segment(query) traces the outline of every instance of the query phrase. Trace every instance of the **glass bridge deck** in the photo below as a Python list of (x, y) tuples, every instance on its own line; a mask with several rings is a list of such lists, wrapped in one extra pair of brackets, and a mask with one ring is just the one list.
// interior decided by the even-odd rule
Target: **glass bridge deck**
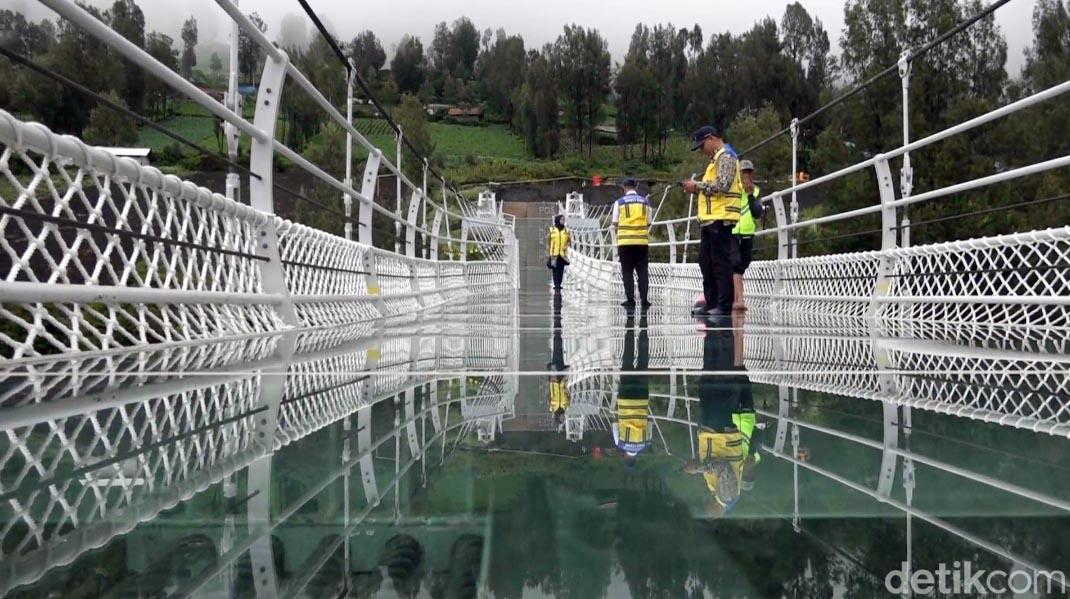
[[(1066, 569), (1070, 477), (1066, 456), (1066, 379), (1058, 363), (1041, 371), (1020, 352), (1007, 361), (895, 373), (869, 367), (863, 356), (870, 336), (849, 326), (770, 325), (758, 311), (720, 327), (699, 325), (675, 306), (629, 316), (612, 302), (527, 287), (521, 293), (368, 325), (20, 365), (8, 371), (0, 394), (1, 594), (12, 597), (254, 596), (361, 597), (885, 596), (895, 575), (969, 562), (974, 570), (1041, 573)], [(999, 368), (1023, 373), (992, 379)], [(939, 354), (938, 343), (915, 350)], [(529, 267), (524, 277), (546, 277)]]

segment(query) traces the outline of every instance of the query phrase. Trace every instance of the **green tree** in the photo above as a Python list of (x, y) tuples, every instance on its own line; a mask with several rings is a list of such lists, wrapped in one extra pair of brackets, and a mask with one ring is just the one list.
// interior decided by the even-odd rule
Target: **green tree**
[[(738, 150), (753, 146), (784, 128), (778, 112), (772, 104), (767, 103), (758, 110), (747, 108), (736, 116), (726, 134), (728, 141)], [(778, 189), (786, 187), (791, 180), (791, 146), (790, 139), (787, 135), (779, 137), (746, 157), (755, 163), (757, 180), (766, 182), (763, 193), (768, 194)]]
[[(248, 35), (243, 32), (239, 34), (239, 72), (244, 81), (253, 82), (258, 75), (265, 56), (263, 49)], [(267, 26), (258, 13), (254, 12), (248, 15), (249, 20), (262, 32), (267, 32)]]
[(379, 98), (382, 103), (387, 106), (397, 105), (400, 100), (400, 92), (393, 78), (389, 78), (383, 85), (379, 93)]
[(526, 55), (523, 38), (519, 36), (507, 36), (504, 30), (499, 30), (493, 45), (489, 45), (479, 57), (476, 69), (483, 96), (486, 100), (490, 109), (503, 117), (509, 122), (513, 122), (516, 109), (514, 98), (525, 77)]
[(568, 25), (553, 45), (552, 60), (555, 77), (566, 106), (566, 121), (578, 151), (582, 152), (584, 141), (587, 142), (588, 158), (593, 158), (594, 130), (604, 115), (604, 103), (611, 84), (610, 58), (606, 42), (595, 29), (585, 29), (577, 25)]
[[(111, 28), (138, 47), (144, 50), (146, 45), (145, 28), (145, 20), (143, 12), (133, 0), (116, 0), (106, 14), (106, 18)], [(122, 87), (117, 89), (127, 105), (136, 112), (141, 112), (144, 107), (146, 92), (146, 78), (144, 72), (140, 67), (122, 59), (124, 71), (124, 77)]]
[(423, 157), (429, 157), (435, 152), (435, 144), (431, 136), (427, 120), (427, 113), (421, 102), (411, 94), (403, 94), (399, 104), (393, 113), (393, 118), (402, 130), (404, 137), (419, 152), (419, 156), (414, 155), (406, 148), (402, 166), (405, 173), (412, 181), (417, 182), (422, 180)]
[[(173, 71), (178, 71), (178, 51), (173, 48), (173, 40), (170, 36), (157, 32), (153, 32), (147, 37), (146, 51), (154, 58)], [(172, 88), (155, 77), (150, 77), (146, 82), (146, 96), (151, 109), (157, 114), (162, 115), (168, 112), (168, 101), (174, 94)]]
[[(39, 23), (28, 21), (23, 14), (8, 10), (0, 10), (0, 39), (10, 50), (26, 56), (38, 56), (48, 52), (55, 42), (56, 34), (55, 26), (51, 21), (43, 20)], [(35, 76), (15, 66), (7, 60), (1, 60), (0, 65), (0, 81), (4, 81), (5, 85), (0, 85), (0, 105), (19, 111), (24, 111), (38, 114), (33, 103), (33, 93), (29, 90), (34, 84)]]
[(470, 80), (475, 73), (475, 64), (479, 53), (481, 36), (472, 21), (466, 17), (461, 17), (454, 21), (451, 28), (444, 22), (437, 23), (429, 52), (429, 66), (430, 76), (440, 90), (448, 79), (455, 78)]
[(183, 49), (181, 58), (182, 74), (188, 79), (192, 78), (194, 68), (196, 64), (196, 56), (195, 49), (198, 42), (198, 31), (197, 22), (194, 17), (190, 17), (183, 24), (181, 32), (181, 37), (183, 41)]
[[(94, 91), (102, 93), (124, 89), (125, 73), (123, 66), (114, 52), (83, 29), (64, 20), (60, 22), (57, 40), (40, 60), (44, 65)], [(73, 90), (47, 79), (27, 74), (24, 84), (17, 85), (21, 98), (20, 103), (32, 112), (35, 117), (56, 131), (80, 134), (88, 122), (90, 112), (95, 105), (94, 101)], [(104, 16), (99, 9), (88, 5), (85, 10), (98, 20), (105, 22)]]
[(656, 109), (656, 98), (659, 93), (656, 79), (648, 66), (643, 66), (634, 60), (630, 60), (620, 67), (615, 79), (615, 91), (617, 111), (616, 125), (624, 159), (630, 158), (630, 149), (634, 144), (639, 144), (643, 158), (647, 158), (651, 140), (648, 135), (652, 129), (653, 113)]
[[(327, 172), (339, 176), (345, 170), (345, 153), (339, 150), (345, 147), (346, 135), (341, 126), (330, 120), (320, 124), (318, 130), (308, 141), (303, 152), (306, 158)], [(336, 213), (299, 200), (294, 204), (294, 221), (337, 235), (344, 235), (344, 222)], [(344, 208), (342, 196), (335, 188), (314, 177), (309, 177), (310, 183), (302, 186), (302, 194), (311, 199), (340, 213)]]
[(223, 66), (222, 60), (218, 53), (213, 52), (210, 58), (210, 69), (213, 75), (213, 77), (218, 79), (221, 75)]
[(520, 130), (530, 153), (537, 158), (551, 158), (557, 154), (560, 144), (559, 105), (556, 84), (550, 57), (552, 50), (548, 45), (541, 53), (536, 50), (529, 51), (524, 83), (518, 91), (514, 102), (518, 107), (516, 128)]
[(391, 63), (391, 70), (394, 81), (401, 92), (417, 93), (425, 80), (425, 63), (423, 45), (418, 38), (408, 35), (404, 35), (400, 42)]
[(363, 74), (371, 70), (376, 73), (384, 67), (386, 60), (386, 54), (379, 40), (371, 30), (365, 30), (354, 37), (348, 46), (348, 53), (357, 71)]
[[(84, 130), (84, 138), (88, 143), (103, 146), (127, 146), (136, 142), (138, 138), (138, 131), (136, 123), (126, 116), (106, 106), (99, 105), (90, 112), (88, 127)], [(123, 100), (116, 93), (109, 93), (108, 98), (114, 102), (125, 107)]]

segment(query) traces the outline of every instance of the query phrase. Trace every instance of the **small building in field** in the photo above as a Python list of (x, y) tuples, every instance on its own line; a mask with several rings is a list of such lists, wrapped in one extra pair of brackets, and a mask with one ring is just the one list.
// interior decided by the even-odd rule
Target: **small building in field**
[(117, 157), (131, 158), (137, 161), (141, 166), (149, 166), (151, 163), (151, 148), (145, 148), (111, 147), (101, 147), (100, 149), (108, 152)]
[(482, 107), (478, 106), (465, 107), (459, 106), (451, 106), (447, 113), (447, 118), (458, 123), (475, 123), (482, 122), (484, 118), (484, 111)]
[(427, 115), (433, 119), (440, 119), (448, 114), (451, 107), (449, 104), (433, 103), (426, 104)]

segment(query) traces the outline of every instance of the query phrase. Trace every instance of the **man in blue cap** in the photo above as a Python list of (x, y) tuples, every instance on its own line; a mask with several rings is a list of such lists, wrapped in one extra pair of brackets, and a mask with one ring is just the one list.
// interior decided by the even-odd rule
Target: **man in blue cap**
[(638, 284), (642, 308), (647, 309), (651, 304), (648, 297), (649, 279), (648, 271), (649, 253), (649, 229), (652, 217), (649, 199), (636, 191), (637, 183), (634, 178), (629, 177), (622, 180), (621, 185), (625, 194), (615, 201), (612, 214), (612, 223), (616, 232), (616, 240), (618, 255), (620, 261), (625, 300), (622, 305), (628, 311), (634, 310), (636, 304), (634, 296), (634, 285)]
[(742, 185), (737, 156), (731, 147), (726, 144), (715, 127), (706, 124), (694, 132), (692, 151), (700, 150), (711, 158), (701, 181), (688, 180), (681, 184), (688, 193), (697, 194), (697, 216), (701, 231), (699, 255), (700, 268), (703, 276), (704, 307), (698, 308), (696, 314), (701, 316), (724, 317), (731, 314), (734, 292), (732, 275), (739, 261), (738, 241), (733, 233), (741, 214), (740, 203), (742, 195)]

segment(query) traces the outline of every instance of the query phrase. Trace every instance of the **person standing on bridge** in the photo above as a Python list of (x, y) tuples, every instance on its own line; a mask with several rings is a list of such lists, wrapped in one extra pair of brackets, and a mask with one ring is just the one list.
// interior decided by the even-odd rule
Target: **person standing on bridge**
[(699, 261), (703, 277), (703, 287), (705, 306), (697, 308), (695, 314), (701, 316), (725, 317), (731, 313), (734, 292), (732, 275), (739, 260), (738, 241), (732, 232), (740, 218), (740, 200), (742, 196), (742, 185), (737, 157), (731, 147), (727, 145), (713, 126), (705, 125), (694, 132), (692, 151), (700, 150), (711, 159), (701, 181), (687, 180), (680, 185), (689, 193), (697, 195), (697, 216), (701, 231)]
[(649, 259), (649, 228), (652, 218), (649, 198), (641, 195), (636, 191), (637, 185), (635, 179), (629, 177), (620, 182), (625, 194), (614, 202), (612, 220), (616, 233), (616, 242), (621, 268), (623, 286), (626, 300), (620, 305), (631, 311), (635, 308), (634, 285), (638, 285), (641, 303), (644, 310), (651, 306), (648, 295), (649, 283), (648, 263)]
[(559, 214), (554, 217), (554, 222), (549, 231), (547, 251), (547, 266), (552, 270), (553, 282), (555, 292), (561, 292), (565, 268), (569, 263), (567, 259), (567, 254), (570, 242), (569, 234), (564, 224), (564, 216)]
[(761, 190), (754, 182), (754, 164), (749, 160), (742, 160), (739, 164), (740, 175), (742, 184), (742, 197), (740, 203), (741, 214), (737, 225), (733, 230), (739, 246), (739, 262), (733, 273), (734, 298), (732, 307), (734, 311), (745, 311), (746, 307), (743, 295), (743, 276), (752, 259), (754, 237), (757, 228), (756, 220), (762, 216)]

